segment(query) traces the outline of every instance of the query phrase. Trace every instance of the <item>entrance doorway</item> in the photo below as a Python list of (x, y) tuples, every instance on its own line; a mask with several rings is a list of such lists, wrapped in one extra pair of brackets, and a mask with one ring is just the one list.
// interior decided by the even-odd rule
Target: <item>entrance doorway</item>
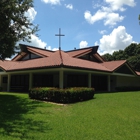
[(92, 77), (91, 84), (94, 89), (95, 87), (95, 91), (107, 91), (108, 89), (108, 85), (107, 87), (108, 83), (108, 77), (106, 76), (96, 75), (92, 75)]

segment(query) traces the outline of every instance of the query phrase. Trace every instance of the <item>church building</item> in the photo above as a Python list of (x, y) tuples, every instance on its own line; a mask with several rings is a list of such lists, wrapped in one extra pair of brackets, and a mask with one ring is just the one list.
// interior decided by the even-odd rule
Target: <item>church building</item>
[(28, 90), (34, 87), (56, 87), (60, 88), (77, 87), (91, 87), (95, 88), (95, 91), (115, 91), (117, 87), (123, 87), (123, 86), (127, 87), (131, 86), (136, 87), (140, 87), (140, 73), (133, 70), (126, 60), (115, 61), (111, 61), (107, 62), (97, 53), (98, 49), (98, 46), (89, 47), (81, 49), (76, 49), (68, 51), (63, 51), (60, 49), (56, 51), (52, 51), (26, 45), (20, 44), (21, 52), (15, 56), (12, 60), (3, 60), (5, 61), (0, 60), (0, 86), (3, 91), (14, 92), (28, 92)]

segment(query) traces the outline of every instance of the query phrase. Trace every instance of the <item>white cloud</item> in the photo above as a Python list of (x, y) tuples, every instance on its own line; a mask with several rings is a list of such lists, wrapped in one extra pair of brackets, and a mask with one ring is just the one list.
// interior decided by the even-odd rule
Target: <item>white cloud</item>
[[(47, 43), (44, 42), (36, 36), (32, 34), (31, 37), (30, 42), (19, 41), (17, 44), (23, 44), (32, 46), (40, 48), (44, 48), (43, 49), (45, 48), (49, 50), (57, 50), (57, 48), (52, 49), (51, 46), (47, 46)], [(34, 8), (30, 8), (25, 14), (31, 22), (34, 20), (37, 13)], [(24, 30), (29, 30), (24, 27), (22, 27), (26, 29)]]
[(124, 7), (125, 5), (127, 6), (134, 7), (136, 5), (134, 0), (104, 0), (104, 1), (103, 5), (107, 5), (101, 7), (100, 4), (97, 4), (97, 6), (96, 6), (96, 4), (95, 5), (97, 8), (98, 7), (100, 8), (92, 15), (90, 11), (85, 11), (84, 16), (84, 17), (88, 23), (93, 24), (98, 21), (101, 20), (105, 21), (104, 22), (104, 25), (114, 26), (115, 25), (119, 22), (121, 22), (124, 18), (124, 16), (119, 16), (121, 15), (117, 12), (120, 11), (122, 12), (126, 10)]
[(113, 10), (117, 10), (124, 11), (125, 10), (123, 6), (126, 5), (132, 7), (134, 7), (136, 5), (135, 0), (105, 0), (106, 3), (110, 4), (110, 6)]
[(117, 13), (109, 13), (106, 18), (104, 22), (104, 25), (108, 25), (113, 26), (117, 24), (117, 22), (121, 22), (124, 18), (123, 16), (119, 16), (119, 14)]
[(97, 31), (101, 34), (104, 34), (108, 31), (105, 30), (104, 30)]
[(101, 5), (97, 3), (98, 4), (94, 4), (93, 2), (93, 8), (95, 9), (101, 7)]
[(104, 25), (108, 25), (113, 26), (117, 24), (117, 22), (121, 22), (124, 18), (125, 17), (121, 16), (117, 13), (112, 12), (109, 8), (105, 7), (102, 7), (101, 9), (97, 11), (93, 16), (90, 11), (86, 11), (84, 14), (84, 16), (88, 23), (89, 22), (91, 24), (93, 24), (98, 21), (100, 20), (104, 20)]
[(107, 12), (104, 12), (100, 10), (99, 10), (92, 16), (90, 11), (86, 11), (84, 14), (85, 19), (91, 24), (93, 24), (97, 21), (104, 19), (107, 15)]
[(12, 59), (10, 58), (5, 58), (5, 60), (9, 61), (10, 60)]
[(37, 13), (34, 8), (32, 8), (28, 9), (28, 10), (25, 14), (27, 18), (28, 16), (28, 18), (30, 21), (31, 22), (36, 18), (34, 17), (38, 14)]
[(42, 0), (44, 3), (49, 4), (56, 5), (60, 5), (60, 0)]
[(99, 48), (100, 52), (105, 53), (111, 53), (118, 50), (122, 50), (133, 42), (133, 37), (129, 34), (126, 32), (126, 28), (123, 26), (119, 26), (119, 27), (114, 29), (109, 35), (103, 35), (103, 36), (100, 40), (100, 46)]
[(73, 5), (71, 4), (67, 4), (69, 5), (65, 4), (65, 7), (71, 10), (73, 10)]
[(92, 3), (94, 9), (98, 8), (103, 6), (104, 4), (103, 0), (93, 0)]
[[(30, 42), (28, 42), (20, 41), (19, 44), (24, 44), (32, 46), (41, 48), (45, 48), (47, 45), (48, 44), (44, 42), (36, 36), (32, 34), (31, 37)], [(49, 48), (51, 47), (47, 47)], [(50, 50), (51, 49), (49, 49), (49, 50)]]
[(30, 41), (32, 42), (27, 42), (21, 41), (17, 43), (19, 44), (23, 44), (31, 46), (40, 48), (54, 51), (58, 50), (58, 48), (52, 48), (52, 47), (47, 45), (47, 43), (46, 43), (40, 39), (36, 36), (35, 35), (31, 35), (31, 40)]
[(52, 51), (56, 51), (60, 49), (58, 48), (53, 48)]
[(95, 46), (99, 46), (99, 44), (97, 40), (94, 44)]
[(79, 47), (82, 48), (88, 47), (88, 42), (86, 41), (82, 41), (79, 43)]

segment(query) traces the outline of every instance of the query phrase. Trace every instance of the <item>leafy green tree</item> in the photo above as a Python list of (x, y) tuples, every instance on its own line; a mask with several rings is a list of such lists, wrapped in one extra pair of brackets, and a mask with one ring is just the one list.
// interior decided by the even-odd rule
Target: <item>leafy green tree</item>
[(135, 55), (139, 55), (140, 53), (140, 44), (137, 44), (137, 49), (136, 47)]
[(136, 52), (138, 48), (136, 43), (131, 43), (129, 46), (124, 49), (124, 52), (128, 57), (136, 55)]
[(126, 58), (126, 57), (123, 50), (121, 50), (113, 52), (112, 56), (113, 58), (113, 60), (125, 60)]
[(111, 54), (107, 53), (106, 55), (105, 53), (102, 57), (107, 61), (112, 61), (113, 60), (113, 56)]
[(136, 55), (138, 56), (133, 56), (129, 57), (127, 61), (128, 61), (128, 62), (134, 70), (139, 71), (140, 71), (140, 55)]
[(33, 7), (33, 0), (0, 0), (0, 59), (5, 59), (6, 57), (10, 58), (15, 52), (16, 47), (15, 46), (17, 42), (21, 40), (26, 41), (30, 41), (31, 35), (32, 34), (33, 34), (38, 30), (38, 26), (33, 25), (28, 18), (25, 13), (26, 12), (32, 7)]
[(108, 54), (104, 54), (102, 57), (107, 61), (118, 60), (127, 60), (128, 62), (134, 70), (139, 71), (140, 71), (140, 44), (133, 43), (131, 44), (123, 50), (121, 50), (113, 52), (113, 53), (112, 55), (107, 53)]

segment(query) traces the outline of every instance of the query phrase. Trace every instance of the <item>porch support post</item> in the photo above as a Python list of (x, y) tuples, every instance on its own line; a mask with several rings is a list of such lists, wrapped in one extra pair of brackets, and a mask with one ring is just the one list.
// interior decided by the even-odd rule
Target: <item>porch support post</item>
[(0, 87), (2, 87), (2, 75), (0, 75)]
[(29, 73), (29, 89), (33, 88), (32, 87), (32, 82), (33, 74), (31, 73)]
[(91, 88), (91, 73), (88, 73), (88, 87)]
[(110, 92), (111, 91), (110, 86), (110, 75), (108, 75), (108, 91)]
[(10, 92), (10, 84), (11, 78), (11, 74), (8, 74), (8, 78), (7, 85), (7, 91)]
[(63, 89), (63, 80), (64, 82), (63, 78), (64, 78), (63, 74), (63, 70), (60, 70), (59, 73), (59, 88)]

